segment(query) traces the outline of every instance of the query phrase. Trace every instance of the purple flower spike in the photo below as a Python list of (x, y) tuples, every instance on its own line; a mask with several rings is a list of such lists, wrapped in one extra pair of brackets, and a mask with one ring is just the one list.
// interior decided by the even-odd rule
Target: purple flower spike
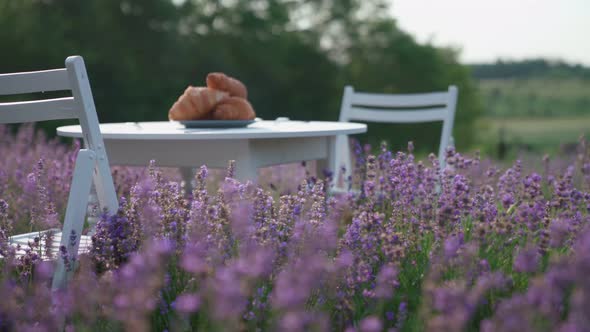
[(181, 313), (186, 314), (192, 313), (197, 311), (200, 306), (201, 301), (198, 295), (194, 294), (182, 294), (176, 298), (172, 305), (174, 309)]
[(446, 259), (448, 260), (452, 258), (457, 256), (457, 253), (459, 249), (463, 243), (463, 236), (461, 235), (455, 235), (446, 239), (444, 243), (444, 254)]
[(519, 272), (530, 273), (536, 272), (538, 270), (540, 261), (540, 256), (538, 248), (531, 246), (529, 246), (520, 250), (515, 258), (513, 267), (515, 271)]
[(377, 276), (376, 280), (375, 295), (378, 298), (390, 298), (393, 294), (394, 290), (399, 284), (397, 278), (398, 274), (398, 270), (393, 266), (388, 266), (383, 267)]
[(359, 325), (360, 331), (361, 332), (380, 332), (384, 326), (379, 318), (374, 316), (370, 316), (362, 320)]

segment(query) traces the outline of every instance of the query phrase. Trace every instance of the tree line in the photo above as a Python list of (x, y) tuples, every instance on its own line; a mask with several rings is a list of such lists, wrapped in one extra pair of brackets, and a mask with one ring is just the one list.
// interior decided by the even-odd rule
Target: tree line
[(570, 78), (590, 80), (590, 68), (584, 66), (580, 64), (571, 64), (561, 60), (551, 60), (539, 58), (540, 59), (530, 59), (518, 61), (510, 61), (498, 60), (494, 63), (488, 64), (475, 64), (471, 65), (473, 77), (477, 79), (506, 79), (513, 78), (517, 79), (538, 78)]
[[(304, 120), (337, 120), (344, 86), (350, 84), (360, 91), (404, 93), (444, 90), (451, 84), (459, 86), (459, 102), (454, 134), (458, 148), (469, 146), (474, 134), (473, 124), (482, 108), (468, 67), (460, 64), (455, 50), (417, 43), (412, 36), (399, 29), (386, 0), (221, 0), (123, 0), (0, 0), (0, 41), (3, 50), (0, 72), (26, 71), (61, 66), (68, 55), (79, 54), (85, 59), (99, 116), (101, 122), (166, 120), (168, 109), (187, 85), (204, 85), (206, 73), (214, 71), (222, 71), (243, 81), (249, 89), (249, 98), (259, 117), (271, 119), (281, 116)], [(391, 127), (371, 125), (367, 139), (375, 144), (383, 138), (402, 147), (410, 138), (420, 147), (434, 151), (440, 136), (440, 124)]]

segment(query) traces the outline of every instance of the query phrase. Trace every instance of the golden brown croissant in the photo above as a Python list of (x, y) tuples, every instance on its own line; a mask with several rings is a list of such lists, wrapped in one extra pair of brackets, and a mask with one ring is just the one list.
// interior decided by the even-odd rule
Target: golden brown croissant
[(223, 73), (214, 72), (216, 73), (208, 73), (206, 80), (207, 86), (210, 88), (228, 92), (232, 96), (239, 97), (247, 99), (247, 89), (243, 83), (237, 79), (226, 75)]
[(256, 115), (252, 107), (249, 102), (245, 99), (237, 97), (229, 97), (220, 102), (215, 108), (212, 113), (212, 118), (216, 120), (250, 120), (254, 119)]
[(229, 93), (204, 87), (195, 87), (189, 86), (173, 105), (169, 111), (168, 116), (170, 120), (180, 121), (185, 120), (197, 120), (206, 118), (217, 104), (229, 95), (227, 94)]

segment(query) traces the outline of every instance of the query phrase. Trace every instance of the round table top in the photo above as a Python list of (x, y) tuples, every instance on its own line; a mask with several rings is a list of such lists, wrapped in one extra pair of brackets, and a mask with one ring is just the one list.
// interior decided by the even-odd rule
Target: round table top
[[(309, 137), (316, 137), (364, 133), (368, 130), (366, 124), (346, 122), (310, 121), (276, 120), (266, 121), (260, 120), (241, 128), (186, 128), (181, 123), (172, 121), (150, 122), (105, 123), (99, 125), (104, 140), (199, 140), (222, 139), (257, 139), (280, 138)], [(78, 138), (82, 137), (81, 127), (77, 125), (57, 127), (57, 134), (61, 136)]]

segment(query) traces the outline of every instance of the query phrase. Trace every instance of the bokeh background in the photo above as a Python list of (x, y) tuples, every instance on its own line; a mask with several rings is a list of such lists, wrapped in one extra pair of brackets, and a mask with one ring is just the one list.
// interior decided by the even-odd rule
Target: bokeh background
[[(222, 71), (243, 81), (249, 89), (250, 100), (260, 118), (273, 119), (280, 116), (304, 120), (337, 120), (344, 86), (349, 84), (362, 91), (405, 93), (444, 90), (451, 84), (459, 86), (459, 101), (454, 132), (456, 147), (462, 151), (478, 149), (491, 158), (512, 159), (522, 153), (565, 153), (574, 146), (579, 136), (590, 131), (590, 69), (569, 59), (517, 53), (515, 58), (495, 58), (493, 38), (508, 38), (510, 28), (501, 18), (514, 7), (500, 8), (491, 19), (496, 25), (486, 37), (490, 52), (474, 55), (463, 50), (462, 39), (438, 41), (437, 29), (450, 21), (457, 32), (490, 24), (458, 12), (457, 1), (450, 1), (448, 6), (422, 0), (413, 3), (420, 19), (409, 19), (409, 0), (185, 0), (0, 0), (0, 73), (62, 67), (67, 55), (80, 54), (85, 59), (100, 120), (104, 122), (167, 120), (167, 111), (187, 85), (204, 85), (206, 73)], [(384, 139), (395, 149), (404, 148), (408, 140), (413, 140), (419, 152), (437, 151), (441, 124), (415, 125), (369, 125), (369, 134), (359, 138), (376, 145)], [(523, 1), (531, 8), (529, 17), (521, 16), (522, 24), (535, 18), (535, 9), (545, 1)], [(48, 122), (40, 125), (52, 136), (56, 127), (69, 122)], [(426, 35), (416, 27), (421, 19), (430, 32)], [(520, 39), (524, 50), (527, 41), (525, 33)]]

